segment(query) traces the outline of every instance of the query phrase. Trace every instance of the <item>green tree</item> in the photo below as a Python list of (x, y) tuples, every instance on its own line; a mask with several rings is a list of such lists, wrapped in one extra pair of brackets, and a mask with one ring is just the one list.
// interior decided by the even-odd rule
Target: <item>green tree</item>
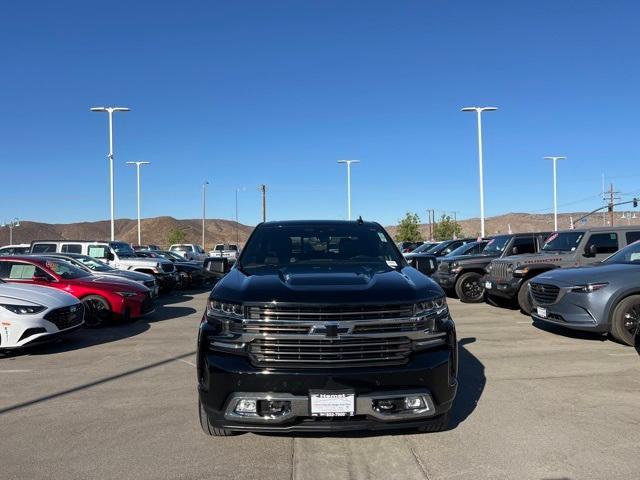
[(412, 242), (421, 241), (423, 238), (419, 229), (420, 223), (419, 216), (415, 213), (407, 212), (404, 218), (400, 220), (397, 229), (396, 240), (401, 242), (403, 241)]
[(435, 225), (433, 230), (434, 234), (434, 238), (439, 241), (451, 239), (460, 235), (462, 230), (462, 226), (450, 217), (450, 216), (443, 214), (439, 221)]
[(184, 242), (186, 238), (186, 233), (180, 228), (175, 228), (169, 232), (167, 239), (167, 243), (170, 245), (175, 244), (179, 244)]

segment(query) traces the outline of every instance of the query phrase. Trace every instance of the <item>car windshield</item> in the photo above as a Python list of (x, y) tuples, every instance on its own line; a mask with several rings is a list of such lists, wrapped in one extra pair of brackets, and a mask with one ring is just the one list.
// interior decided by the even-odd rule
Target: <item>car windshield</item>
[(74, 279), (86, 277), (91, 276), (91, 274), (80, 269), (67, 262), (62, 260), (52, 259), (48, 259), (45, 263), (46, 267), (64, 279)]
[(214, 251), (223, 251), (224, 249), (224, 245), (216, 245), (214, 249)]
[(184, 258), (176, 254), (169, 251), (156, 251), (155, 253), (160, 256), (166, 259), (174, 261), (184, 261)]
[(482, 252), (483, 255), (499, 255), (503, 252), (507, 245), (511, 237), (512, 236), (506, 235), (501, 236), (497, 236), (490, 239), (485, 247)]
[(608, 264), (618, 264), (625, 263), (640, 264), (640, 240), (629, 245), (623, 249), (614, 254), (601, 263)]
[(136, 257), (135, 252), (132, 247), (128, 244), (123, 242), (112, 242), (110, 245), (119, 257), (123, 258), (128, 257)]
[(484, 242), (470, 242), (455, 249), (445, 256), (446, 257), (450, 257), (462, 255), (465, 255), (472, 251), (478, 245)]
[(575, 251), (580, 243), (584, 235), (584, 232), (574, 231), (569, 232), (553, 233), (546, 241), (542, 249), (544, 251), (571, 252)]
[(184, 251), (189, 252), (193, 251), (193, 248), (191, 246), (187, 245), (178, 245), (170, 248), (173, 251)]
[(444, 250), (450, 245), (451, 245), (452, 241), (445, 241), (440, 243), (433, 246), (425, 251), (421, 252), (423, 253), (427, 253), (437, 255)]
[(263, 226), (255, 230), (240, 257), (240, 267), (247, 270), (262, 268), (277, 268), (297, 265), (318, 266), (359, 265), (384, 269), (393, 268), (403, 264), (402, 258), (388, 235), (381, 227), (373, 225), (361, 225), (353, 223), (337, 224), (302, 224)]
[(416, 248), (410, 253), (424, 253), (438, 244), (430, 243), (424, 243)]
[(116, 270), (114, 268), (100, 261), (89, 256), (81, 256), (73, 257), (73, 259), (93, 271), (103, 272)]

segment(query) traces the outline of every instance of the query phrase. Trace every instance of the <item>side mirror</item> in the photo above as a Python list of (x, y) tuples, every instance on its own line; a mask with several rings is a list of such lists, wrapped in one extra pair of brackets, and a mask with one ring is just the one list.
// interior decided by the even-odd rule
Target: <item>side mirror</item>
[(597, 246), (593, 244), (592, 244), (585, 247), (585, 256), (590, 257), (594, 257), (598, 253), (597, 248)]
[(32, 281), (41, 282), (49, 282), (52, 280), (51, 279), (48, 275), (36, 273), (34, 273), (34, 274), (32, 277)]
[(227, 258), (216, 257), (206, 258), (204, 265), (204, 269), (209, 272), (212, 273), (224, 275), (230, 270), (229, 263)]
[(430, 258), (415, 258), (413, 264), (416, 269), (422, 273), (427, 276), (430, 276), (437, 271), (437, 263), (435, 258)]
[(513, 247), (512, 247), (511, 251), (511, 255), (517, 255), (519, 251), (518, 252), (518, 248), (519, 247), (515, 246)]
[(113, 261), (115, 258), (114, 254), (112, 252), (108, 251), (107, 253), (106, 251), (106, 258), (111, 261)]

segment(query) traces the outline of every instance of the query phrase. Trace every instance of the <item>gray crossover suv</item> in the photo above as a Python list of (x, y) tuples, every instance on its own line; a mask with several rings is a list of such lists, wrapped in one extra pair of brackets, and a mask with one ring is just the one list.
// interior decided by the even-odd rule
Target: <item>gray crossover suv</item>
[(618, 340), (628, 345), (634, 345), (634, 334), (638, 328), (640, 317), (640, 241), (626, 247), (596, 266), (562, 269), (546, 272), (534, 278), (528, 285), (533, 304), (532, 319), (552, 323), (573, 329), (603, 333), (610, 333)]

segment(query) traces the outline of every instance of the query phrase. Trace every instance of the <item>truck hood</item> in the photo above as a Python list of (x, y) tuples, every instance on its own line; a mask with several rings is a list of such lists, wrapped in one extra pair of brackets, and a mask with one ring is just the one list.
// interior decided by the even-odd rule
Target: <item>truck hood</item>
[(497, 255), (491, 255), (475, 254), (473, 255), (460, 255), (449, 257), (442, 257), (438, 260), (441, 262), (446, 262), (450, 263), (454, 262), (471, 261), (482, 259), (487, 259), (488, 262), (491, 259), (496, 258)]
[(58, 308), (73, 305), (79, 303), (78, 299), (70, 294), (55, 288), (37, 285), (15, 284), (3, 284), (0, 284), (0, 299), (5, 302), (5, 299), (21, 301), (27, 303), (32, 303), (42, 305), (51, 308)]
[(237, 268), (233, 268), (216, 286), (212, 292), (212, 297), (234, 302), (268, 302), (317, 303), (370, 303), (374, 302), (397, 303), (411, 303), (444, 295), (442, 289), (430, 279), (411, 267), (405, 267), (400, 270), (391, 268), (375, 270), (364, 266), (324, 266), (320, 267), (302, 266), (289, 266), (281, 268), (266, 269), (249, 275)]
[(637, 276), (640, 272), (640, 265), (628, 264), (611, 264), (609, 265), (603, 265), (569, 268), (557, 269), (538, 275), (533, 281), (540, 281), (540, 283), (551, 283), (560, 286), (570, 286), (609, 282), (617, 275)]

